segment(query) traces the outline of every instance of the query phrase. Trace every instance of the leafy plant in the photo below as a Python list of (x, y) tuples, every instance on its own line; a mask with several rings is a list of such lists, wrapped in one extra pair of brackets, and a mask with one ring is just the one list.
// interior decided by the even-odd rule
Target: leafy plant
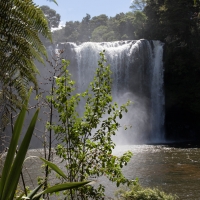
[[(5, 161), (2, 172), (2, 175), (0, 181), (0, 200), (13, 200), (14, 198), (23, 164), (35, 126), (38, 117), (39, 109), (37, 109), (32, 119), (25, 135), (20, 146), (16, 156), (15, 157), (17, 147), (24, 121), (26, 113), (28, 101), (27, 99), (15, 123), (13, 133)], [(51, 193), (68, 189), (79, 187), (86, 184), (91, 181), (86, 181), (79, 183), (65, 183), (53, 186), (37, 194), (36, 194), (42, 186), (43, 184), (40, 185), (31, 192), (28, 197), (21, 196), (16, 199), (24, 199), (39, 200), (42, 194)], [(58, 167), (52, 163), (41, 158), (46, 164), (64, 178), (66, 179), (66, 177), (62, 171)], [(30, 92), (29, 95), (30, 97)]]
[(133, 185), (132, 183), (128, 190), (126, 189), (120, 189), (116, 194), (118, 200), (175, 200), (179, 198), (175, 195), (167, 194), (161, 190), (160, 190), (156, 188), (150, 189), (152, 188), (144, 188), (140, 185), (139, 185), (138, 181), (135, 181)]
[[(112, 104), (111, 87), (111, 74), (110, 67), (105, 65), (106, 61), (104, 54), (102, 51), (98, 64), (99, 66), (96, 71), (96, 74), (87, 91), (75, 94), (75, 82), (71, 80), (71, 76), (67, 68), (69, 64), (69, 62), (63, 59), (63, 71), (61, 76), (55, 77), (57, 85), (54, 89), (54, 95), (48, 96), (47, 98), (49, 103), (53, 102), (54, 107), (57, 111), (59, 115), (59, 121), (53, 124), (47, 123), (47, 129), (53, 129), (57, 137), (59, 143), (56, 148), (56, 154), (62, 158), (62, 162), (66, 163), (66, 175), (69, 182), (78, 182), (86, 180), (89, 177), (97, 177), (105, 175), (110, 181), (115, 182), (118, 186), (123, 183), (131, 184), (130, 181), (123, 176), (121, 168), (128, 163), (133, 153), (128, 152), (120, 157), (112, 155), (112, 150), (114, 149), (115, 145), (112, 139), (120, 125), (117, 120), (122, 118), (123, 112), (128, 112), (126, 107), (130, 102), (119, 107), (116, 103)], [(96, 189), (89, 185), (82, 188), (65, 192), (66, 198), (72, 199), (86, 199), (90, 198), (97, 199), (102, 199), (104, 196), (104, 186), (100, 185)], [(85, 101), (85, 110), (82, 112), (81, 99)]]
[(2, 132), (12, 119), (11, 115), (21, 109), (22, 103), (27, 97), (28, 92), (30, 83), (32, 83), (36, 89), (38, 85), (36, 78), (36, 74), (39, 72), (34, 62), (37, 60), (43, 63), (43, 56), (47, 57), (46, 49), (42, 43), (40, 39), (39, 35), (51, 40), (51, 33), (48, 27), (48, 23), (41, 9), (36, 6), (32, 0), (0, 0), (0, 7), (1, 18), (0, 29), (0, 65), (1, 63), (0, 72), (0, 109), (1, 117), (0, 126), (1, 136), (2, 138)]
[[(41, 184), (30, 193), (26, 198), (30, 199), (31, 200), (39, 200), (42, 195), (45, 194), (51, 194), (57, 192), (59, 192), (65, 190), (72, 189), (80, 187), (89, 183), (91, 181), (85, 181), (83, 182), (75, 182), (71, 183), (67, 182), (60, 184), (55, 185), (48, 188), (38, 193), (37, 193), (43, 185), (44, 183)], [(42, 158), (40, 158), (41, 160), (53, 170), (60, 175), (63, 179), (67, 180), (67, 178), (63, 171), (56, 165), (53, 163)]]
[(55, 0), (49, 0), (47, 1), (54, 2), (57, 6), (58, 4), (56, 0)]
[(25, 135), (18, 151), (17, 155), (15, 157), (17, 147), (24, 121), (25, 118), (28, 101), (27, 99), (15, 123), (14, 128), (13, 134), (11, 140), (8, 151), (3, 168), (2, 173), (2, 175), (0, 181), (0, 199), (3, 200), (13, 200), (14, 196), (18, 183), (23, 164), (29, 144), (32, 136), (37, 119), (38, 114), (39, 110), (36, 111), (32, 119)]

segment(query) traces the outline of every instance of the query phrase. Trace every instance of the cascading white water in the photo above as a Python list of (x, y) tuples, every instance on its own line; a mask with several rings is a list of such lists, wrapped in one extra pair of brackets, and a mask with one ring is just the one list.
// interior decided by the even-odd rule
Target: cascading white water
[(151, 100), (152, 123), (152, 130), (153, 138), (159, 141), (164, 139), (164, 128), (163, 130), (164, 124), (164, 116), (165, 118), (164, 111), (164, 103), (165, 103), (163, 87), (163, 64), (162, 60), (163, 54), (163, 45), (158, 41), (153, 41), (154, 46), (153, 53), (153, 62), (151, 86)]
[(137, 40), (139, 41), (127, 41), (107, 42), (99, 43), (87, 42), (80, 45), (77, 45), (73, 43), (62, 43), (56, 46), (59, 49), (65, 49), (67, 58), (72, 62), (71, 70), (78, 84), (79, 90), (85, 90), (93, 78), (95, 70), (98, 66), (99, 52), (105, 50), (106, 57), (108, 64), (110, 64), (112, 72), (113, 84), (112, 88), (114, 100), (118, 102), (119, 104), (124, 103), (129, 99), (134, 102), (133, 106), (129, 107), (128, 115), (124, 119), (124, 124), (129, 125), (132, 127), (125, 136), (122, 136), (125, 141), (131, 143), (145, 141), (158, 142), (164, 139), (164, 103), (163, 80), (163, 65), (162, 61), (163, 49), (163, 45), (161, 42), (157, 41)]

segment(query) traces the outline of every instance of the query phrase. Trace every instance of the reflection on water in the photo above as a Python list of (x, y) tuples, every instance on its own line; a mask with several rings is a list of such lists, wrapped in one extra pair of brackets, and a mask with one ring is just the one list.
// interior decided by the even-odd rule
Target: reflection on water
[[(162, 145), (126, 145), (124, 146), (117, 146), (113, 153), (116, 155), (120, 155), (128, 150), (132, 151), (134, 155), (129, 164), (124, 167), (123, 171), (126, 177), (130, 179), (135, 179), (137, 176), (142, 186), (157, 187), (162, 189), (168, 193), (177, 194), (181, 200), (200, 200), (200, 149), (196, 146), (190, 147), (192, 146), (186, 145), (181, 147), (176, 146)], [(36, 178), (40, 169), (42, 163), (37, 159), (33, 158), (26, 162), (26, 168), (24, 171), (26, 180), (30, 180), (30, 175), (33, 182), (29, 182), (30, 186), (36, 182)], [(102, 182), (106, 187), (106, 192), (107, 196), (112, 197), (117, 188), (116, 188), (114, 184), (110, 183), (104, 178), (98, 178), (97, 183)], [(30, 150), (28, 155), (41, 155), (41, 150)], [(59, 162), (57, 157), (54, 162)], [(55, 179), (51, 179), (55, 184)]]
[(134, 155), (131, 161), (124, 169), (124, 173), (128, 178), (133, 179), (138, 177), (141, 185), (151, 187), (155, 187), (162, 188), (165, 192), (169, 193), (176, 194), (182, 199), (195, 200), (200, 198), (200, 188), (199, 190), (200, 182), (200, 148), (194, 147), (187, 145), (181, 147), (165, 145), (135, 145), (131, 146), (118, 146), (115, 151), (115, 154), (119, 155), (120, 154), (127, 150), (131, 150), (134, 154)]

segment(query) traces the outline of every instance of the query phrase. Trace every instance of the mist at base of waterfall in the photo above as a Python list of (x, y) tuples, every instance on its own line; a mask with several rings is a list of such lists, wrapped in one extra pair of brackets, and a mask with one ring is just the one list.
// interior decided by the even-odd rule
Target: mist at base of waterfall
[[(60, 50), (64, 48), (64, 53), (62, 57), (70, 61), (69, 71), (72, 75), (72, 78), (76, 83), (77, 94), (84, 91), (88, 88), (90, 82), (93, 80), (94, 74), (98, 66), (98, 61), (100, 58), (99, 53), (105, 50), (105, 56), (112, 72), (112, 90), (113, 102), (117, 102), (119, 106), (125, 103), (129, 100), (133, 102), (128, 108), (128, 113), (123, 113), (123, 118), (119, 122), (121, 126), (113, 139), (118, 144), (134, 144), (162, 142), (164, 141), (164, 126), (165, 108), (164, 110), (165, 99), (163, 87), (163, 63), (162, 59), (163, 53), (163, 43), (158, 41), (137, 40), (133, 41), (121, 41), (97, 43), (93, 42), (88, 42), (77, 45), (74, 43), (60, 43), (53, 47), (48, 47), (49, 58), (53, 60), (52, 56)], [(30, 146), (32, 148), (40, 148), (43, 146), (42, 141), (43, 136), (46, 130), (45, 125), (48, 120), (47, 116), (49, 112), (48, 108), (42, 107), (39, 116), (39, 121), (36, 126), (35, 136), (33, 139)], [(39, 86), (40, 90), (45, 91), (47, 96), (52, 86), (48, 83), (48, 81), (52, 75), (52, 70), (47, 63), (46, 67), (42, 66), (39, 67), (40, 74), (39, 78)], [(53, 115), (54, 122), (58, 121), (58, 117), (55, 111)], [(31, 105), (36, 105), (37, 101), (32, 99)], [(84, 108), (84, 101), (81, 101), (80, 107)], [(31, 117), (27, 117), (27, 121), (29, 121)], [(31, 116), (31, 111), (29, 116)]]
[[(79, 91), (85, 91), (88, 87), (89, 83), (93, 80), (95, 70), (98, 67), (99, 53), (105, 50), (105, 56), (108, 64), (110, 65), (112, 73), (112, 90), (113, 102), (117, 102), (119, 106), (125, 103), (129, 100), (134, 103), (128, 107), (128, 113), (123, 113), (123, 118), (119, 122), (122, 126), (118, 131), (116, 137), (112, 137), (117, 144), (135, 144), (139, 143), (164, 141), (164, 121), (165, 111), (164, 107), (165, 101), (163, 86), (163, 43), (156, 41), (149, 41), (141, 39), (143, 40), (131, 41), (126, 41), (104, 42), (100, 43), (90, 42), (82, 43), (80, 46), (73, 43), (61, 43), (56, 45), (56, 52), (60, 49), (66, 49), (66, 59), (71, 60), (70, 70), (72, 71), (72, 75), (75, 79), (77, 87)], [(125, 127), (128, 129), (125, 131)]]

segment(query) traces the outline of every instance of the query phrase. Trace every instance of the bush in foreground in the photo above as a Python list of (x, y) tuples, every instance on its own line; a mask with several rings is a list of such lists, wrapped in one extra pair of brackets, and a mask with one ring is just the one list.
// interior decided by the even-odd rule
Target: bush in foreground
[(136, 182), (134, 184), (130, 186), (128, 190), (122, 189), (118, 190), (116, 194), (118, 200), (120, 199), (121, 200), (175, 200), (179, 198), (175, 195), (167, 194), (161, 190), (160, 190), (157, 188), (152, 188), (154, 189), (149, 188), (145, 188), (138, 184), (140, 183)]

